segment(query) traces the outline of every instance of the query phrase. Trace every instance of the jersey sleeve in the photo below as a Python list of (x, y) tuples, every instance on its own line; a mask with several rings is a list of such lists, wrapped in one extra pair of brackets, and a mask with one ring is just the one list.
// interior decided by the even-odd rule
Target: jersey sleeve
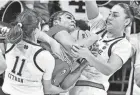
[(105, 29), (106, 28), (106, 24), (105, 20), (104, 20), (102, 15), (99, 13), (99, 15), (95, 18), (89, 21), (90, 29), (91, 32), (99, 34), (97, 33), (100, 32), (100, 31)]
[(51, 55), (49, 51), (45, 51), (45, 50), (41, 52), (40, 52), (36, 59), (37, 64), (41, 67), (44, 72), (43, 77), (44, 80), (51, 80), (52, 76), (52, 73), (54, 69), (55, 64), (55, 60), (53, 56)]
[(112, 51), (110, 51), (114, 54), (115, 54), (120, 57), (123, 62), (123, 64), (126, 63), (127, 60), (131, 57), (131, 53), (132, 47), (130, 43), (129, 44), (128, 40), (126, 40), (125, 38), (123, 39), (117, 43), (112, 47)]

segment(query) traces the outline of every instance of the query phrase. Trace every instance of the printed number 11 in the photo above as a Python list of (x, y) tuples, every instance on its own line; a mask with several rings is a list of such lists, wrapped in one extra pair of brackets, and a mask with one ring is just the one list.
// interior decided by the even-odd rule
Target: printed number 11
[[(25, 61), (25, 59), (22, 59), (22, 63), (20, 67), (19, 72), (16, 74), (20, 76), (23, 74), (21, 74)], [(16, 56), (16, 60), (14, 66), (12, 70), (13, 73), (16, 73), (15, 69), (16, 69), (18, 63), (19, 57), (20, 56)]]

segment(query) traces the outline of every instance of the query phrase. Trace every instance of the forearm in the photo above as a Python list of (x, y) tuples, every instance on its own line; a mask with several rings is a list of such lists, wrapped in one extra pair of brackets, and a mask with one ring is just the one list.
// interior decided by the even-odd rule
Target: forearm
[(60, 43), (69, 53), (71, 50), (72, 45), (76, 42), (74, 38), (72, 37), (71, 36), (67, 31), (60, 31), (62, 32), (58, 32), (54, 37), (54, 39)]
[(98, 7), (96, 3), (96, 0), (88, 1), (89, 0), (85, 1), (86, 8), (87, 12), (87, 15), (89, 20), (93, 19), (97, 17), (99, 13), (99, 11)]
[(97, 70), (106, 75), (110, 75), (112, 72), (111, 65), (106, 62), (100, 55), (96, 55), (98, 56), (96, 58), (93, 54), (89, 54), (86, 59), (87, 59), (87, 60), (89, 63), (89, 65), (95, 67)]
[(45, 95), (48, 94), (58, 94), (64, 92), (65, 92), (62, 88), (54, 86), (53, 84), (51, 87), (49, 87), (45, 92), (44, 90)]
[(39, 31), (40, 32), (38, 38), (38, 40), (42, 42), (46, 42), (50, 44), (53, 40), (54, 42), (54, 39), (47, 35), (45, 32)]
[(61, 88), (65, 90), (66, 89), (70, 88), (75, 82), (76, 84), (76, 82), (80, 76), (82, 72), (87, 65), (88, 64), (84, 63), (79, 66), (65, 78), (61, 84)]

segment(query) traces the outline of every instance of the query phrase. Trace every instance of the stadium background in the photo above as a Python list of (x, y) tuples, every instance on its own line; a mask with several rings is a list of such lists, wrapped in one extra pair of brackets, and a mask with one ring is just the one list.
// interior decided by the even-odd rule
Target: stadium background
[[(129, 59), (125, 65), (110, 78), (109, 81), (111, 83), (110, 86), (108, 93), (108, 95), (125, 95), (128, 85), (128, 82), (131, 69), (131, 59)], [(55, 12), (61, 10), (66, 10), (71, 12), (76, 18), (77, 19), (87, 20), (87, 18), (85, 14), (85, 3), (82, 1), (49, 1), (49, 8), (48, 8), (50, 15)], [(110, 3), (104, 6), (101, 6), (100, 8), (100, 12), (103, 13), (104, 17), (106, 18), (108, 15), (110, 8), (115, 4), (123, 2), (129, 4), (129, 1), (111, 1)], [(140, 31), (140, 27), (137, 26), (140, 24), (140, 18), (138, 15), (133, 24), (133, 25), (131, 33), (138, 33)], [(2, 18), (2, 15), (7, 5), (5, 5), (2, 9), (1, 7), (0, 14), (0, 18)], [(0, 75), (0, 86), (2, 85), (3, 81), (3, 75)], [(14, 9), (10, 9), (12, 10), (16, 10), (18, 8), (12, 8)], [(102, 3), (105, 1), (99, 1)], [(17, 6), (19, 5), (14, 5)]]

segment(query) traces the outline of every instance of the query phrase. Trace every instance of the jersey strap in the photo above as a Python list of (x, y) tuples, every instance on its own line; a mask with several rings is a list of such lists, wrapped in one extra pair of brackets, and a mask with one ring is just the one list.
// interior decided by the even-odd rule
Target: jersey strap
[(35, 64), (35, 65), (41, 72), (45, 72), (40, 68), (42, 67), (39, 67), (36, 61), (36, 58), (37, 56), (40, 52), (46, 50), (42, 48), (38, 50), (35, 54), (33, 58), (33, 60)]
[(103, 29), (95, 33), (97, 34), (97, 35), (102, 33), (106, 31), (106, 28), (103, 28)]
[[(108, 50), (108, 56), (110, 57), (111, 56), (111, 52), (112, 48), (114, 45), (125, 37), (125, 34), (122, 35), (124, 36), (119, 37), (109, 40), (104, 40), (103, 42), (107, 43), (108, 42), (114, 41), (111, 45), (110, 46)], [(115, 41), (113, 40), (117, 40)]]
[(14, 44), (4, 53), (8, 53), (9, 52), (14, 48), (15, 44)]
[(111, 52), (112, 48), (115, 44), (121, 40), (123, 39), (118, 39), (120, 40), (117, 40), (111, 44), (108, 50), (108, 56), (110, 57), (111, 56)]

